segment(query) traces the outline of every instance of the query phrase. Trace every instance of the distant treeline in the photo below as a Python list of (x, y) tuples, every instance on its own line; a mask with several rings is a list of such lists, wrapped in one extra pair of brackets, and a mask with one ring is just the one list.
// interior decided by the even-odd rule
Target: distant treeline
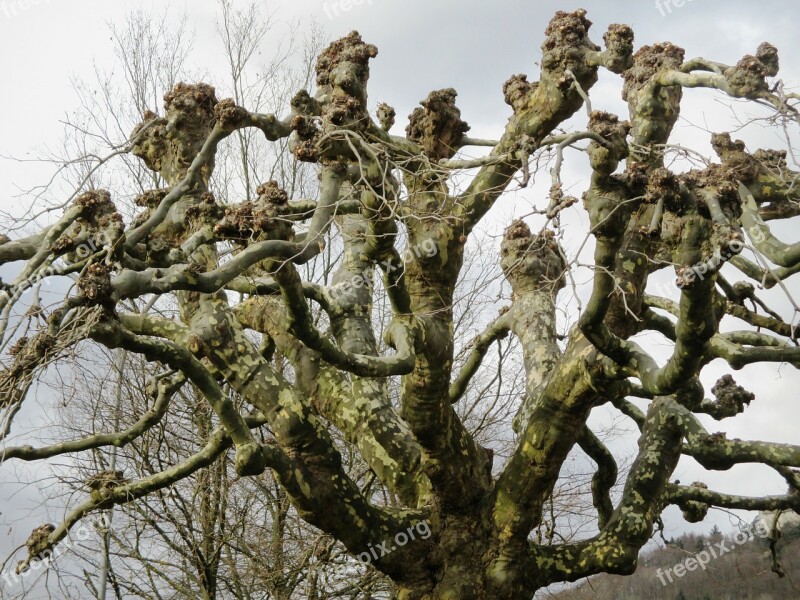
[[(598, 575), (569, 590), (537, 597), (561, 600), (783, 600), (800, 599), (800, 526), (787, 526), (776, 543), (779, 570), (785, 572), (782, 578), (773, 571), (774, 565), (770, 548), (770, 540), (755, 535), (740, 545), (731, 534), (723, 536), (716, 527), (707, 535), (688, 534), (670, 540), (667, 547), (645, 553), (641, 556), (636, 573), (631, 576)], [(706, 563), (704, 570), (698, 563), (697, 556), (712, 547), (716, 556)], [(684, 565), (676, 570), (676, 565)]]

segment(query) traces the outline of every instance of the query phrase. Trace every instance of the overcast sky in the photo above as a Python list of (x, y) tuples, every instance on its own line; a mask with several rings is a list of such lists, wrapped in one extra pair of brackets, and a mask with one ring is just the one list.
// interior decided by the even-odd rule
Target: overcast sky
[[(746, 1), (685, 0), (681, 7), (649, 1), (564, 3), (556, 1), (459, 2), (452, 0), (284, 0), (262, 3), (278, 24), (262, 51), (265, 61), (288, 27), (282, 24), (298, 19), (303, 29), (316, 21), (332, 39), (355, 29), (380, 52), (371, 64), (370, 105), (385, 100), (397, 109), (399, 131), (405, 126), (405, 117), (430, 90), (453, 86), (459, 93), (458, 104), (475, 137), (499, 137), (510, 110), (502, 98), (502, 83), (513, 73), (527, 73), (536, 80), (543, 30), (554, 11), (585, 7), (593, 23), (592, 38), (599, 44), (609, 23), (624, 22), (634, 27), (637, 46), (667, 40), (685, 48), (687, 57), (700, 56), (730, 64), (765, 40), (777, 46), (783, 61), (780, 76), (789, 87), (800, 87), (800, 61), (790, 62), (800, 54), (797, 24), (800, 20), (800, 3), (774, 0)], [(119, 22), (135, 7), (162, 12), (165, 3), (95, 0), (0, 0), (0, 156), (22, 158), (34, 156), (36, 148), (58, 146), (62, 130), (60, 120), (79, 105), (71, 81), (92, 81), (95, 64), (113, 67), (108, 23)], [(757, 394), (757, 400), (743, 416), (712, 427), (738, 437), (800, 443), (798, 388), (800, 381), (797, 371), (789, 367), (750, 367), (737, 374), (737, 381)], [(687, 91), (680, 123), (673, 140), (710, 155), (708, 131), (733, 130), (736, 125), (720, 94), (706, 90)], [(213, 24), (218, 4), (211, 0), (171, 3), (172, 14), (186, 13), (196, 36), (192, 60), (198, 71), (209, 73), (207, 82), (224, 88), (226, 70)], [(0, 208), (6, 210), (25, 205), (27, 197), (17, 191), (44, 182), (51, 172), (48, 166), (0, 159)], [(726, 473), (703, 476), (712, 487), (738, 493), (783, 492), (782, 480), (764, 469), (738, 467)], [(5, 556), (9, 542), (6, 534), (23, 505), (27, 511), (36, 507), (36, 491), (29, 488), (9, 499), (12, 488), (5, 484), (0, 501), (9, 503), (0, 509), (0, 555)], [(620, 97), (621, 83), (619, 77), (605, 73), (591, 94), (594, 107), (626, 116), (626, 108)], [(520, 194), (514, 194), (495, 211), (493, 218), (506, 223), (541, 200), (539, 186)], [(579, 196), (587, 179), (585, 156), (569, 155), (565, 174)], [(772, 131), (749, 127), (740, 133), (752, 148), (781, 143)], [(681, 464), (676, 475), (686, 483), (701, 477), (699, 470), (689, 461)], [(724, 365), (712, 364), (702, 379), (709, 386), (725, 371)], [(672, 534), (687, 527), (672, 511), (667, 522)], [(741, 119), (760, 112), (741, 103), (735, 104)], [(15, 474), (6, 464), (0, 470), (0, 481), (13, 481)], [(788, 304), (775, 289), (767, 296), (787, 311)], [(42, 520), (37, 514), (20, 529), (28, 531)], [(708, 522), (696, 527), (702, 532), (711, 528)], [(724, 518), (716, 515), (716, 522), (725, 527)], [(795, 281), (789, 290), (800, 291)]]

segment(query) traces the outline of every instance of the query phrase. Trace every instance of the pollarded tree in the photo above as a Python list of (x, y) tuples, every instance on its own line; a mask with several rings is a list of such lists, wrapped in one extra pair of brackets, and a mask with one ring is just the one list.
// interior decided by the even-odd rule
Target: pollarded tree
[[(324, 49), (317, 62), (317, 92), (295, 94), (288, 118), (252, 113), (230, 100), (219, 100), (209, 85), (179, 85), (165, 95), (165, 116), (150, 115), (132, 134), (129, 149), (168, 184), (143, 195), (144, 213), (125, 224), (107, 192), (93, 188), (78, 197), (56, 222), (30, 237), (3, 241), (0, 261), (25, 261), (1, 299), (5, 328), (22, 293), (44, 277), (76, 272), (77, 283), (36, 334), (14, 341), (1, 381), (8, 426), (41, 371), (85, 337), (108, 348), (122, 348), (180, 374), (213, 408), (219, 423), (198, 453), (153, 475), (100, 486), (57, 527), (37, 530), (28, 547), (31, 559), (58, 545), (77, 522), (94, 511), (149, 495), (211, 465), (233, 446), (237, 474), (251, 477), (271, 468), (298, 514), (393, 580), (402, 599), (528, 598), (542, 586), (602, 572), (630, 573), (663, 508), (677, 503), (689, 520), (701, 520), (709, 508), (799, 509), (800, 496), (740, 497), (668, 481), (682, 454), (715, 471), (754, 461), (777, 470), (795, 490), (800, 486), (800, 448), (785, 444), (741, 441), (706, 432), (695, 413), (721, 419), (738, 415), (754, 397), (725, 375), (706, 398), (698, 374), (715, 357), (736, 369), (758, 361), (800, 364), (794, 328), (769, 310), (765, 315), (747, 307), (760, 302), (750, 282), (730, 283), (718, 273), (727, 262), (765, 286), (776, 286), (800, 269), (800, 245), (776, 240), (765, 221), (798, 216), (795, 176), (783, 152), (750, 151), (725, 133), (713, 136), (720, 162), (681, 174), (665, 168), (665, 149), (679, 114), (683, 87), (706, 88), (773, 107), (775, 126), (796, 127), (798, 98), (766, 83), (778, 70), (777, 49), (766, 43), (732, 67), (701, 58), (685, 62), (683, 49), (668, 43), (633, 49), (633, 32), (625, 25), (610, 26), (603, 50), (590, 41), (585, 11), (557, 13), (547, 28), (538, 82), (514, 75), (503, 89), (513, 113), (499, 141), (469, 139), (451, 88), (434, 92), (411, 114), (405, 138), (390, 134), (395, 110), (380, 104), (375, 123), (367, 111), (368, 62), (378, 51), (355, 32)], [(521, 220), (507, 227), (498, 260), (512, 292), (512, 303), (479, 334), (463, 367), (455, 372), (454, 296), (468, 242), (482, 218), (540, 154), (555, 147), (560, 161), (564, 148), (585, 139), (593, 176), (583, 199), (596, 249), (591, 297), (562, 343), (556, 329), (556, 300), (575, 266), (549, 227), (535, 235)], [(208, 187), (219, 142), (244, 129), (260, 129), (269, 141), (287, 140), (296, 159), (318, 165), (320, 188), (316, 200), (293, 200), (273, 181), (258, 186), (257, 197), (223, 208)], [(457, 405), (493, 343), (511, 332), (520, 342), (527, 385), (512, 425), (518, 436), (510, 457), (493, 465), (493, 449), (479, 445), (458, 415)], [(596, 536), (562, 543), (533, 537), (569, 452), (578, 446), (598, 465), (591, 487), (597, 518)], [(618, 476), (615, 459), (586, 424), (591, 410), (608, 402), (640, 428), (639, 451), (616, 503), (609, 492)], [(630, 122), (608, 113), (590, 112), (587, 131), (556, 135), (553, 130), (581, 109), (601, 67), (622, 75)], [(331, 286), (304, 281), (299, 267), (314, 259), (334, 234), (345, 251)], [(355, 483), (343, 468), (341, 448), (355, 448), (388, 495)], [(176, 300), (180, 319), (163, 318), (128, 310), (131, 301), (154, 295)], [(648, 277), (666, 267), (676, 270), (680, 301), (646, 294)], [(673, 342), (672, 357), (661, 365), (632, 337), (652, 329)], [(541, 210), (551, 224), (575, 201), (560, 189), (557, 164), (550, 196)], [(392, 307), (382, 346), (371, 319), (373, 302), (380, 296)], [(51, 449), (6, 448), (4, 459), (45, 457)], [(720, 320), (733, 316), (759, 329), (720, 333)], [(488, 156), (472, 160), (454, 155), (467, 146), (492, 146)], [(775, 268), (744, 258), (745, 237)], [(474, 169), (466, 189), (457, 192), (452, 180), (464, 169)], [(230, 401), (233, 389), (252, 410)], [(628, 397), (648, 403), (644, 413)]]

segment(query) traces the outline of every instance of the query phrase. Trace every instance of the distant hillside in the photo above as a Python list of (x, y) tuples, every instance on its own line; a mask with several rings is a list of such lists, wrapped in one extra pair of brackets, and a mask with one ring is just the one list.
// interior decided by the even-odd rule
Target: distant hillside
[[(739, 538), (743, 543), (739, 544), (729, 536), (722, 536), (716, 531), (707, 536), (688, 535), (671, 541), (674, 545), (642, 555), (636, 573), (631, 576), (614, 576), (603, 574), (592, 578), (578, 587), (548, 596), (557, 600), (800, 600), (800, 526), (785, 529), (777, 545), (779, 561), (786, 573), (784, 577), (779, 577), (771, 570), (772, 564), (768, 541), (757, 536)], [(698, 560), (708, 561), (703, 571)], [(713, 547), (716, 558), (707, 549)]]

